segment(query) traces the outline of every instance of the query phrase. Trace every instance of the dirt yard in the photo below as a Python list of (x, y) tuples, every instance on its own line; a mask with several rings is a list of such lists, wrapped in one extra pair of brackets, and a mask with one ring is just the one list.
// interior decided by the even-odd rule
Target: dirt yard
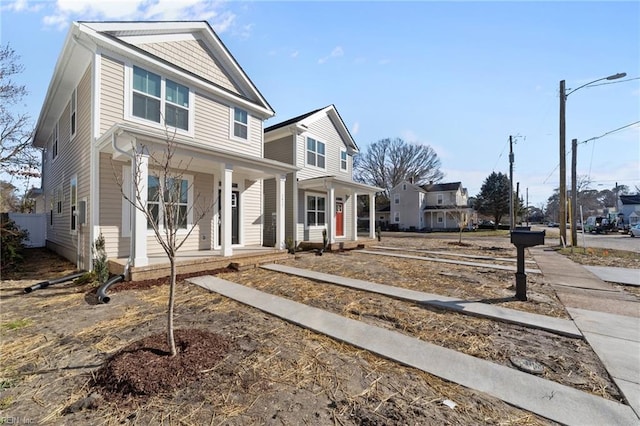
[[(31, 250), (26, 269), (4, 278), (0, 286), (0, 423), (115, 424), (340, 425), (469, 424), (551, 424), (546, 420), (496, 399), (317, 334), (182, 281), (177, 287), (176, 320), (179, 355), (167, 363), (164, 340), (168, 286), (161, 281), (119, 284), (110, 291), (111, 302), (106, 305), (96, 304), (94, 284), (62, 284), (25, 294), (22, 289), (36, 282), (70, 273), (74, 267), (46, 251)], [(260, 269), (237, 272), (216, 271), (219, 277), (392, 330), (513, 368), (509, 357), (520, 356), (542, 363), (545, 378), (613, 400), (622, 398), (594, 353), (583, 341), (517, 326), (425, 307), (381, 296)], [(513, 272), (434, 262), (394, 258), (349, 251), (318, 256), (305, 252), (288, 261), (288, 265), (497, 305), (565, 318), (565, 309), (539, 275), (528, 274), (528, 303), (514, 300)], [(453, 259), (452, 254), (515, 258), (515, 250), (506, 237), (489, 239), (466, 237), (462, 246), (451, 239), (418, 236), (410, 238), (384, 238), (380, 245), (411, 250), (418, 249), (450, 253), (431, 254), (402, 251), (396, 253)], [(626, 265), (637, 264), (637, 257), (609, 252)], [(492, 264), (515, 265), (504, 260)]]

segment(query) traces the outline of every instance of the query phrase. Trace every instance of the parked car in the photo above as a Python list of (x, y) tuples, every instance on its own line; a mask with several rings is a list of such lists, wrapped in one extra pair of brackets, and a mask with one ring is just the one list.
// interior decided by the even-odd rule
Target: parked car
[(640, 223), (633, 226), (629, 229), (630, 236), (633, 237), (640, 236)]
[(609, 217), (603, 216), (589, 216), (585, 222), (584, 231), (589, 233), (594, 232), (598, 234), (601, 233), (607, 233), (611, 231), (617, 231), (617, 227), (615, 221)]

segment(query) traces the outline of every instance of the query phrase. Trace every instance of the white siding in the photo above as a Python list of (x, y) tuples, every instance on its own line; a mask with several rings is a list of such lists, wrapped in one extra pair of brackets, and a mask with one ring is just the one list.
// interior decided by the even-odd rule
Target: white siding
[[(347, 172), (340, 170), (340, 149), (347, 149), (339, 133), (328, 116), (324, 116), (311, 124), (308, 131), (298, 137), (297, 150), (297, 166), (302, 169), (299, 175), (299, 179), (306, 179), (321, 176), (332, 175), (351, 180), (352, 176), (352, 160), (348, 154), (348, 162), (349, 164)], [(326, 157), (324, 170), (312, 167), (306, 164), (306, 150), (307, 136), (308, 136), (325, 143), (325, 153)]]

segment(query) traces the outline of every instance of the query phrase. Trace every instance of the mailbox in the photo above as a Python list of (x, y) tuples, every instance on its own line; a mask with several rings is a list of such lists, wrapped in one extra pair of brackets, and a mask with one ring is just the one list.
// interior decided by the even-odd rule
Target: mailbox
[(525, 301), (527, 300), (526, 291), (526, 281), (524, 251), (525, 248), (544, 244), (545, 231), (515, 230), (511, 232), (511, 243), (515, 245), (517, 249), (517, 271), (515, 275), (516, 279), (516, 297), (518, 300)]
[(517, 230), (511, 232), (511, 243), (517, 246), (530, 247), (544, 244), (545, 231), (523, 231)]

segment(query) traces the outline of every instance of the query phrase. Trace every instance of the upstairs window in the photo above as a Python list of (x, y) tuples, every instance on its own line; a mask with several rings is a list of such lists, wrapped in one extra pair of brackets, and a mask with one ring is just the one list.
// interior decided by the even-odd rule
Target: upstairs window
[(190, 115), (190, 93), (189, 88), (185, 86), (168, 79), (164, 79), (159, 75), (135, 66), (133, 66), (132, 102), (131, 111), (132, 116), (182, 130), (189, 131)]
[(70, 139), (73, 139), (75, 137), (77, 129), (77, 89), (74, 89), (71, 96), (70, 105)]
[(159, 123), (161, 122), (160, 118), (161, 104), (161, 77), (158, 75), (134, 66), (133, 69), (133, 108), (132, 112), (134, 116)]
[(394, 198), (394, 204), (396, 204), (396, 205), (400, 203), (400, 197), (399, 195), (395, 195)]
[(308, 137), (307, 140), (307, 165), (309, 165), (324, 169), (325, 167), (325, 144), (312, 138)]
[(233, 135), (235, 137), (243, 139), (248, 139), (248, 115), (246, 111), (236, 107), (234, 110)]
[(340, 153), (340, 169), (343, 171), (347, 171), (348, 166), (347, 157), (347, 151), (345, 150), (341, 150)]
[(437, 194), (437, 203), (438, 205), (442, 205), (443, 203), (443, 194)]

